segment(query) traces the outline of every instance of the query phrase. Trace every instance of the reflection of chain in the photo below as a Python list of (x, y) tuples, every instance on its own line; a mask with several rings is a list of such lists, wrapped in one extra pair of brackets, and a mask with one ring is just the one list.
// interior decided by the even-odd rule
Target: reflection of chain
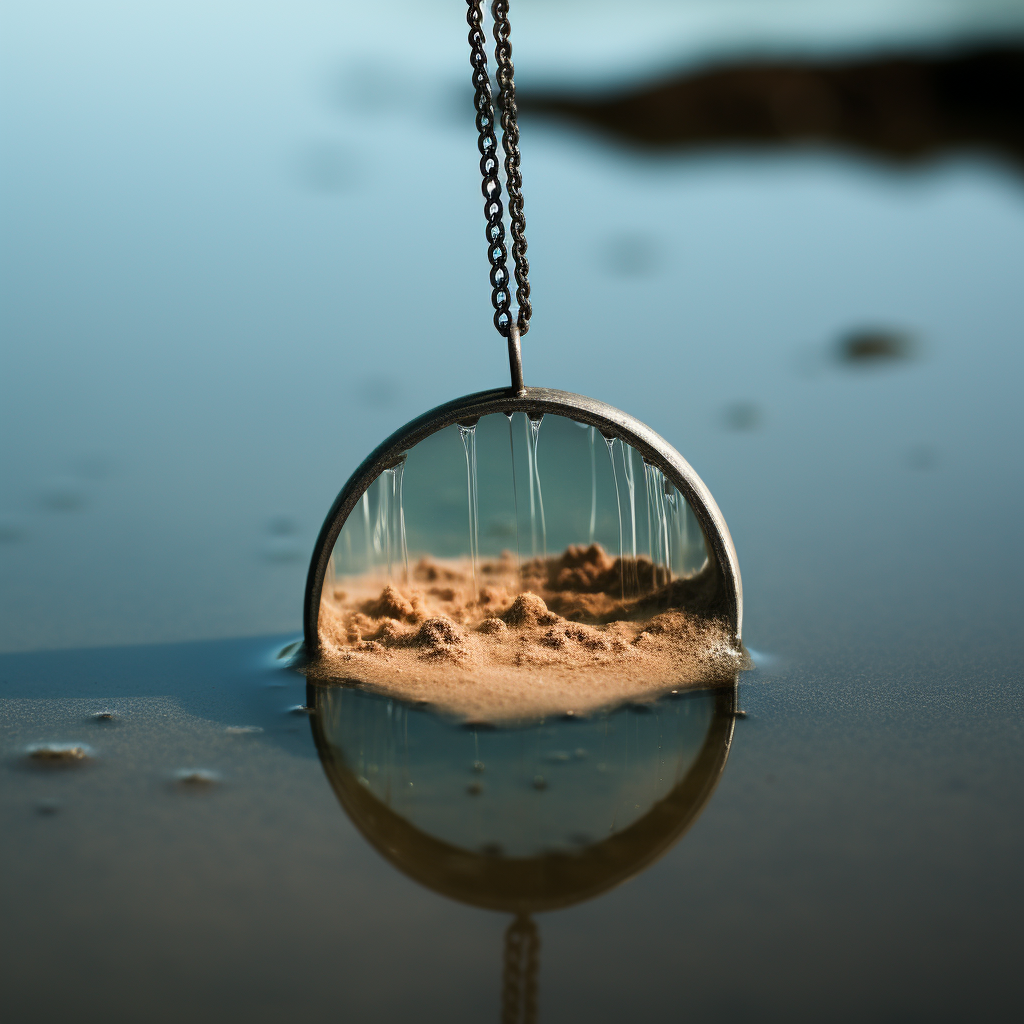
[(536, 925), (527, 915), (519, 914), (506, 930), (502, 994), (502, 1024), (537, 1024), (537, 990), (539, 935)]
[[(493, 102), (487, 68), (486, 41), (483, 25), (482, 0), (467, 0), (472, 73), (483, 194), (495, 326), (502, 336), (508, 336), (512, 322), (511, 309), (511, 292), (505, 240)], [(507, 0), (493, 0), (492, 12), (494, 21), (495, 53), (506, 177), (518, 308), (517, 325), (521, 335), (527, 332), (532, 311), (527, 260), (516, 105)]]

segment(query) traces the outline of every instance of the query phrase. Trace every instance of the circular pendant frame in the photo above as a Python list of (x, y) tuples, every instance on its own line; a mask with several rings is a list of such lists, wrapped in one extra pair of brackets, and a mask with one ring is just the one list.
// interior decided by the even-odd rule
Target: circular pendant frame
[(688, 462), (662, 437), (634, 417), (595, 399), (557, 390), (533, 387), (517, 389), (513, 387), (476, 393), (443, 404), (414, 419), (387, 438), (363, 461), (339, 493), (323, 524), (314, 548), (307, 577), (303, 614), (306, 657), (315, 658), (319, 650), (318, 621), (322, 588), (334, 546), (347, 518), (371, 484), (423, 439), (452, 424), (473, 422), (488, 414), (521, 412), (534, 419), (549, 412), (598, 429), (606, 437), (618, 438), (635, 448), (646, 462), (660, 470), (680, 491), (689, 504), (705, 536), (709, 562), (703, 571), (714, 574), (715, 603), (739, 640), (742, 632), (742, 584), (736, 552), (726, 523), (712, 495)]

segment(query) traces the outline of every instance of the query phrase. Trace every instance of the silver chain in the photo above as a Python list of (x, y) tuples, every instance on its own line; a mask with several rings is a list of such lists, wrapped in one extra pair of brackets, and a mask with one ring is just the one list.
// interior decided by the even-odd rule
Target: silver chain
[[(467, 21), (470, 27), (469, 38), (483, 196), (495, 326), (501, 336), (508, 337), (512, 326), (510, 277), (507, 265), (508, 251), (505, 242), (504, 214), (497, 150), (494, 107), (487, 65), (486, 38), (483, 26), (482, 0), (467, 0)], [(494, 23), (495, 57), (508, 204), (518, 311), (515, 320), (519, 335), (527, 333), (532, 312), (528, 274), (527, 250), (514, 79), (507, 0), (492, 0), (492, 15)]]

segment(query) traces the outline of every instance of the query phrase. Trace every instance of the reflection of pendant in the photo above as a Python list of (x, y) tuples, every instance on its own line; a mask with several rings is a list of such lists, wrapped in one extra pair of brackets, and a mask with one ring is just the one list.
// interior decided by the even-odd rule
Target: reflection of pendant
[[(665, 440), (633, 417), (594, 399), (556, 390), (523, 387), (518, 352), (518, 332), (513, 329), (509, 342), (513, 387), (469, 395), (431, 410), (394, 433), (362, 463), (339, 494), (322, 527), (312, 557), (305, 594), (304, 623), (307, 655), (315, 658), (322, 643), (318, 627), (325, 580), (335, 547), (350, 515), (361, 502), (366, 523), (370, 519), (366, 497), (373, 482), (396, 467), (405, 467), (405, 498), (411, 499), (408, 458), (417, 446), (447, 428), (461, 425), (464, 433), (486, 416), (523, 414), (537, 427), (544, 416), (562, 417), (597, 429), (609, 443), (618, 517), (618, 575), (623, 593), (623, 618), (636, 618), (636, 602), (664, 593), (665, 607), (696, 608), (703, 617), (726, 623), (735, 641), (739, 642), (742, 628), (742, 587), (736, 553), (727, 526), (711, 494), (688, 463)], [(396, 501), (393, 485), (381, 489), (377, 507), (377, 523), (396, 524), (383, 542), (375, 533), (381, 577), (386, 559), (388, 579), (410, 582), (397, 551), (405, 548), (407, 520), (400, 486)], [(467, 466), (472, 470), (465, 486), (469, 513), (465, 544), (457, 553), (472, 559), (474, 599), (478, 589), (479, 538), (475, 448), (472, 467), (466, 447)], [(699, 527), (707, 560), (693, 572), (678, 557), (689, 514)], [(595, 520), (590, 486), (579, 496), (579, 522)], [(530, 505), (535, 505), (534, 479), (540, 500), (540, 469), (531, 456), (528, 466)], [(584, 549), (594, 533), (581, 527), (568, 541)], [(642, 458), (645, 490), (638, 485), (632, 453)], [(521, 504), (514, 490), (507, 507), (516, 506), (516, 529)], [(616, 470), (615, 441), (622, 452), (622, 470)], [(516, 487), (514, 444), (510, 477)], [(623, 516), (629, 516), (632, 526), (624, 531)], [(637, 551), (638, 521), (641, 551)], [(420, 525), (409, 520), (410, 531)]]
[[(738, 695), (737, 684), (670, 697), (647, 710), (629, 708), (589, 721), (556, 721), (526, 730), (474, 732), (460, 729), (428, 711), (398, 705), (358, 690), (317, 684), (313, 679), (307, 689), (313, 735), (324, 771), (343, 809), (366, 839), (400, 871), (438, 893), (473, 906), (512, 913), (537, 913), (573, 905), (597, 896), (642, 871), (670, 849), (699, 817), (718, 784), (731, 748)], [(487, 807), (485, 815), (458, 809)]]
[(326, 777), (347, 816), (371, 846), (396, 869), (433, 892), (466, 905), (515, 915), (505, 934), (501, 992), (503, 1021), (537, 1020), (539, 932), (530, 915), (564, 909), (598, 897), (647, 869), (681, 839), (710, 800), (730, 752), (736, 712), (737, 685), (671, 697), (647, 711), (629, 707), (588, 722), (560, 721), (525, 730), (475, 733), (456, 728), (437, 716), (352, 689), (311, 684), (306, 690), (313, 736)]

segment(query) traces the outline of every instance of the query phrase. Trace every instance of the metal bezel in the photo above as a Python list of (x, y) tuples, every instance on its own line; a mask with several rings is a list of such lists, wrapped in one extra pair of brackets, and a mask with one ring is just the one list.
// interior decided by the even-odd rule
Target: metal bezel
[(390, 466), (426, 437), (455, 423), (472, 421), (493, 413), (557, 414), (597, 428), (606, 436), (615, 436), (631, 444), (647, 462), (659, 469), (684, 494), (701, 526), (722, 591), (725, 614), (738, 640), (742, 630), (742, 585), (736, 552), (726, 523), (712, 495), (686, 460), (662, 437), (634, 417), (598, 400), (558, 390), (531, 387), (520, 390), (505, 388), (471, 394), (436, 407), (406, 424), (381, 443), (352, 474), (333, 504), (318, 535), (308, 571), (303, 610), (306, 656), (315, 657), (319, 648), (318, 620), (322, 588), (333, 547), (347, 518), (368, 487)]

